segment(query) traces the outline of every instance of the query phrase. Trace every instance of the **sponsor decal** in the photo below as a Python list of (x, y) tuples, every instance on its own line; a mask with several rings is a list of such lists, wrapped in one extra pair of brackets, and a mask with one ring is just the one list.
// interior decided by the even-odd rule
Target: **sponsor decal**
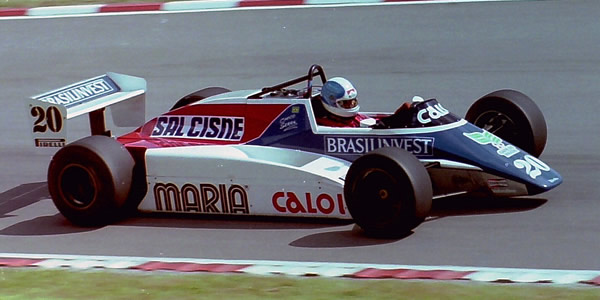
[(357, 93), (356, 89), (352, 88), (346, 91), (348, 97), (352, 99), (352, 98), (356, 98)]
[(101, 96), (115, 92), (117, 89), (116, 85), (106, 76), (97, 78), (82, 82), (74, 86), (69, 87), (40, 96), (37, 100), (38, 100), (54, 104), (59, 104), (68, 107), (72, 105), (92, 100)]
[(409, 137), (387, 136), (325, 136), (325, 152), (329, 154), (338, 154), (347, 155), (364, 154), (376, 149), (384, 147), (396, 147), (401, 148), (415, 155), (422, 156), (433, 156), (433, 148), (435, 139), (432, 137)]
[[(484, 130), (483, 132), (463, 133), (463, 135), (476, 142), (482, 145), (491, 145), (496, 148), (499, 155), (509, 158), (521, 152), (515, 146), (504, 144), (503, 140), (491, 133)], [(535, 179), (543, 173), (552, 170), (548, 165), (532, 155), (526, 154), (521, 158), (515, 159), (512, 164), (519, 169), (524, 169), (525, 173), (533, 179)]]
[(432, 122), (432, 119), (436, 120), (444, 116), (449, 114), (449, 111), (442, 106), (442, 105), (438, 103), (433, 106), (429, 106), (418, 111), (417, 115), (417, 119), (420, 123), (425, 124)]
[(280, 129), (284, 132), (297, 129), (298, 128), (298, 124), (296, 118), (297, 114), (293, 114), (286, 117), (279, 119)]
[(36, 138), (35, 141), (35, 146), (38, 147), (64, 147), (66, 144), (66, 140), (61, 138)]
[(345, 216), (346, 212), (344, 207), (344, 203), (342, 194), (338, 194), (334, 197), (328, 194), (324, 193), (316, 195), (307, 192), (299, 197), (296, 193), (290, 191), (288, 192), (277, 192), (273, 194), (272, 201), (273, 207), (279, 212), (284, 213), (301, 214), (299, 213), (308, 214), (324, 214), (328, 215), (336, 211)]
[(518, 191), (511, 187), (508, 180), (500, 178), (496, 178), (498, 179), (489, 179), (487, 180), (487, 184), (490, 190), (491, 191), (499, 195), (509, 195), (515, 193), (519, 192)]
[(156, 206), (156, 210), (168, 212), (192, 212), (216, 214), (249, 214), (249, 208), (247, 192), (243, 186), (236, 184), (217, 184), (201, 183), (197, 185), (190, 183), (183, 184), (181, 187), (173, 183), (162, 183), (158, 182), (154, 184), (153, 191)]
[(241, 140), (244, 133), (245, 125), (245, 119), (242, 117), (204, 116), (173, 115), (159, 116), (151, 134), (152, 137), (177, 137), (199, 139), (226, 140), (237, 141)]
[(503, 140), (491, 133), (484, 130), (483, 132), (464, 133), (462, 134), (475, 142), (482, 145), (488, 145), (490, 144), (497, 149), (497, 153), (502, 156), (509, 158), (520, 152), (516, 147), (512, 145), (508, 145), (504, 144)]
[(488, 179), (488, 181), (487, 182), (489, 187), (494, 190), (495, 189), (501, 189), (506, 188), (509, 186), (507, 180), (505, 179)]

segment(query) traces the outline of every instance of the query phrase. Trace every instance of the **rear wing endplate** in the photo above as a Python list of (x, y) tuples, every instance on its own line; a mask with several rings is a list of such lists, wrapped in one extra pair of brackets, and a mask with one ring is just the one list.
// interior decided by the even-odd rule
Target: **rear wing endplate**
[(117, 127), (140, 126), (145, 120), (145, 100), (146, 82), (143, 78), (110, 72), (103, 75), (85, 80), (48, 92), (29, 98), (27, 102), (27, 106), (33, 140), (36, 147), (64, 147), (67, 142), (67, 120), (85, 114), (89, 114), (90, 127), (92, 135), (112, 135), (106, 128), (104, 111), (106, 107), (111, 106), (113, 122)]

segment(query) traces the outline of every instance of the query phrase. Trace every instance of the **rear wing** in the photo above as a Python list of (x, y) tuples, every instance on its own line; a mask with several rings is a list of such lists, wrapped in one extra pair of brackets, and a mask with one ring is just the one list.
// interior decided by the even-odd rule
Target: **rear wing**
[(110, 131), (106, 129), (105, 114), (105, 108), (111, 106), (113, 122), (117, 127), (140, 126), (145, 120), (145, 100), (146, 82), (143, 78), (110, 72), (103, 75), (88, 79), (29, 98), (27, 102), (27, 106), (33, 140), (36, 147), (64, 147), (67, 142), (67, 120), (85, 114), (89, 114), (90, 129), (92, 135), (111, 135)]

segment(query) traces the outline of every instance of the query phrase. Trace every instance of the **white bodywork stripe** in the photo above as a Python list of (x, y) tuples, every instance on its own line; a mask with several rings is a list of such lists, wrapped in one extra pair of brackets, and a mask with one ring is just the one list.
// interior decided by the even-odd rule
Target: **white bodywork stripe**
[(198, 146), (148, 149), (146, 153), (148, 192), (138, 208), (143, 211), (159, 211), (226, 214), (237, 214), (318, 217), (350, 219), (343, 197), (343, 179), (350, 165), (347, 161), (310, 152), (262, 146), (236, 145), (234, 146)]
[(354, 135), (367, 134), (375, 136), (378, 135), (405, 134), (403, 135), (416, 134), (431, 133), (449, 130), (462, 126), (468, 123), (464, 118), (458, 121), (453, 123), (442, 125), (429, 127), (415, 128), (407, 128), (385, 129), (361, 128), (343, 128), (323, 126), (317, 126), (317, 131), (314, 133), (323, 134), (352, 134)]

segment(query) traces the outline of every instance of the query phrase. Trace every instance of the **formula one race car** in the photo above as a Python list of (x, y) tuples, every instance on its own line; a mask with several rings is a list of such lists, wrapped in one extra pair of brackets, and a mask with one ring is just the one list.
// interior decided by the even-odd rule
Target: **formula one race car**
[[(277, 85), (255, 90), (230, 91), (224, 88), (213, 87), (200, 90), (177, 101), (169, 111), (144, 123), (145, 79), (111, 72), (28, 99), (28, 108), (35, 145), (39, 147), (62, 147), (54, 155), (48, 169), (48, 187), (55, 206), (72, 223), (83, 226), (96, 226), (110, 223), (135, 209), (146, 212), (167, 212), (240, 215), (314, 217), (351, 219), (368, 234), (375, 236), (398, 236), (411, 231), (428, 216), (433, 199), (462, 193), (498, 197), (533, 195), (550, 190), (562, 182), (561, 176), (538, 158), (546, 145), (546, 125), (542, 113), (530, 98), (516, 91), (504, 90), (493, 92), (476, 101), (463, 119), (450, 112), (434, 99), (413, 102), (400, 123), (395, 113), (365, 113), (379, 122), (372, 126), (350, 128), (322, 126), (317, 123), (315, 115), (320, 86), (313, 85), (313, 80), (327, 81), (321, 66), (312, 65), (308, 74)], [(92, 135), (67, 144), (66, 138), (67, 119), (89, 113)], [(104, 109), (111, 105), (113, 123), (118, 126), (142, 126), (115, 139), (106, 128)]]

